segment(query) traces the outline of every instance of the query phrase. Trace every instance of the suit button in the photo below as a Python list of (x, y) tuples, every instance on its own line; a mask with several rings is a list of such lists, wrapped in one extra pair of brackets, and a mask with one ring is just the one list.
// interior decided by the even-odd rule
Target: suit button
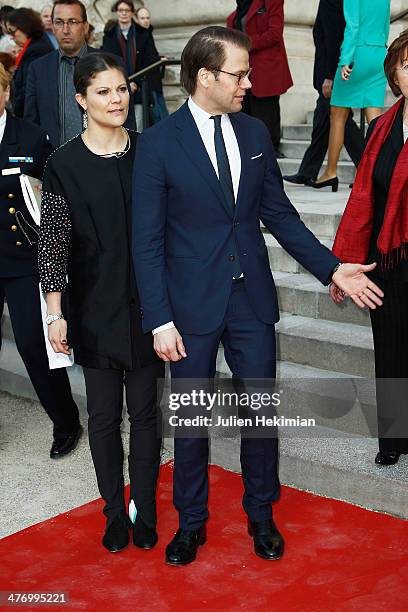
[(15, 197), (13, 193), (9, 193), (7, 197), (9, 198), (7, 199), (13, 199)]
[(11, 227), (11, 231), (15, 232), (18, 229), (16, 225), (12, 225)]
[(230, 255), (228, 258), (228, 259), (230, 262), (234, 262), (235, 261), (235, 257), (234, 255)]
[(10, 214), (14, 214), (16, 212), (15, 208), (11, 207), (8, 209), (8, 210)]
[(20, 241), (16, 241), (16, 246), (18, 246), (18, 247), (22, 245), (22, 242)]

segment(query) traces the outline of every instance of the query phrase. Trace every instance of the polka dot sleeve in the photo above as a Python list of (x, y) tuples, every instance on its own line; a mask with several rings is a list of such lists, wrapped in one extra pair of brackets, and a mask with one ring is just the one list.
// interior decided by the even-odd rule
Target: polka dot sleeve
[(42, 292), (65, 291), (67, 284), (66, 278), (71, 230), (71, 220), (69, 208), (63, 196), (43, 191), (41, 201), (41, 217), (39, 241), (38, 247), (39, 269)]

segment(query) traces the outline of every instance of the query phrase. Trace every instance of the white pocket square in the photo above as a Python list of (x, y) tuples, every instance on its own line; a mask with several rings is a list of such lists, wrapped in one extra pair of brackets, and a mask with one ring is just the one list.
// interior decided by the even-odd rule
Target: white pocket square
[(262, 157), (263, 153), (261, 153), (257, 155), (251, 157), (251, 160), (254, 160), (259, 158)]

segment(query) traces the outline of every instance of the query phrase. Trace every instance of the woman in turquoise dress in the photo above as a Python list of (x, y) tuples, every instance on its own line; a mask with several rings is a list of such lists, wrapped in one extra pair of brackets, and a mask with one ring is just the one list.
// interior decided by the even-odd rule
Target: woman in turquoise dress
[(390, 0), (344, 0), (344, 13), (346, 24), (339, 62), (333, 85), (331, 101), (331, 124), (329, 142), (328, 162), (324, 173), (312, 185), (316, 188), (329, 186), (336, 192), (338, 186), (337, 165), (344, 142), (344, 128), (351, 108), (364, 108), (368, 123), (381, 114), (385, 96), (386, 80), (383, 67), (386, 54), (390, 23)]

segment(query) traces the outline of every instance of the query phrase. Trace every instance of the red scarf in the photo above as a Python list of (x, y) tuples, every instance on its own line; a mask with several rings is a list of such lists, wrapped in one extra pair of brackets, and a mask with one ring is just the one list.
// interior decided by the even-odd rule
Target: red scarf
[[(352, 191), (338, 229), (333, 247), (333, 253), (343, 261), (365, 264), (367, 260), (373, 224), (374, 210), (374, 197), (373, 178), (374, 168), (380, 151), (389, 134), (396, 116), (406, 99), (402, 98), (378, 119), (372, 134), (367, 144), (358, 168)], [(392, 177), (386, 205), (383, 223), (377, 242), (377, 247), (381, 255), (381, 267), (390, 268), (408, 256), (408, 139), (398, 157)]]
[(28, 38), (17, 57), (16, 56), (15, 65), (16, 69), (18, 68), (25, 53), (27, 49), (30, 44), (32, 39)]

